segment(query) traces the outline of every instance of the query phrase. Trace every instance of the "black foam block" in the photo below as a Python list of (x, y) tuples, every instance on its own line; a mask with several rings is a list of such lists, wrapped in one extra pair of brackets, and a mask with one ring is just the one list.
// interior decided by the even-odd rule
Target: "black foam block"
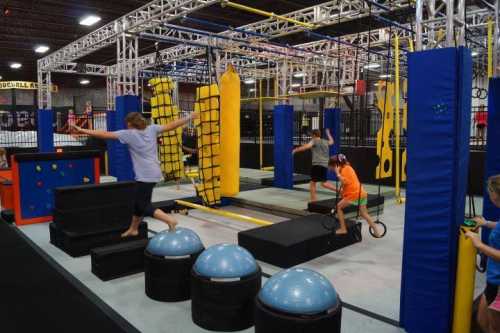
[(256, 259), (263, 261), (282, 268), (288, 268), (303, 263), (339, 249), (361, 241), (361, 223), (357, 223), (353, 221), (347, 220), (348, 234), (344, 235), (336, 235), (335, 230), (338, 226), (338, 222), (331, 217), (318, 214), (311, 215), (277, 223), (272, 225), (239, 232), (238, 235), (238, 244), (250, 251)]
[(341, 333), (342, 309), (340, 302), (337, 308), (330, 312), (316, 315), (309, 315), (299, 316), (277, 312), (267, 307), (257, 298), (256, 300), (255, 315), (255, 333), (275, 333), (279, 332), (296, 333)]
[(12, 210), (3, 210), (2, 212), (1, 210), (0, 216), (3, 221), (8, 223), (10, 224), (14, 223), (15, 219), (14, 211)]
[(139, 240), (126, 242), (103, 247), (95, 248), (91, 250), (91, 267), (92, 273), (104, 281), (112, 280), (117, 278), (134, 274), (144, 271), (144, 251), (148, 243), (148, 239), (141, 239)]
[(261, 277), (262, 273), (260, 269), (257, 272), (238, 281), (215, 281), (199, 276), (193, 269), (191, 276), (191, 309), (193, 322), (202, 328), (213, 331), (240, 331), (251, 327), (254, 323), (254, 300), (261, 287)]
[[(294, 174), (293, 177), (293, 184), (295, 185), (309, 183), (311, 180), (310, 176), (306, 175), (298, 174)], [(261, 184), (265, 186), (274, 186), (274, 177), (270, 177), (268, 178), (264, 178), (261, 180)]]
[(76, 257), (87, 255), (90, 253), (91, 249), (110, 245), (142, 239), (146, 239), (148, 233), (147, 224), (143, 222), (139, 227), (139, 235), (135, 237), (122, 238), (121, 234), (126, 231), (128, 227), (122, 228), (110, 229), (105, 232), (100, 231), (92, 232), (88, 231), (84, 232), (78, 232), (70, 231), (60, 228), (57, 224), (53, 223), (50, 224), (50, 242), (54, 245), (70, 255)]
[[(322, 200), (308, 203), (308, 211), (313, 213), (324, 214), (330, 214), (336, 206), (336, 203), (341, 200), (334, 198), (332, 199)], [(380, 206), (384, 205), (385, 198), (383, 196), (373, 195), (368, 195), (368, 199), (367, 206), (368, 208)], [(345, 214), (358, 212), (358, 206), (351, 205), (343, 209)]]
[(153, 207), (157, 209), (161, 209), (163, 211), (167, 213), (171, 213), (182, 209), (191, 209), (191, 208), (178, 205), (175, 201), (178, 200), (186, 201), (192, 203), (199, 204), (203, 204), (202, 199), (198, 197), (189, 197), (185, 198), (171, 200), (168, 200), (156, 202), (153, 203)]

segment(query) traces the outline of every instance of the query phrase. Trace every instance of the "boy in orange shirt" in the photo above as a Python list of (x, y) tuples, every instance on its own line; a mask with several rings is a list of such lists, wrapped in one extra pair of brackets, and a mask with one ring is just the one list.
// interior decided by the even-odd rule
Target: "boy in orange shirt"
[(337, 205), (337, 217), (341, 226), (335, 233), (340, 235), (348, 233), (345, 221), (343, 209), (351, 205), (359, 206), (359, 213), (362, 218), (366, 220), (369, 225), (372, 229), (375, 237), (380, 238), (381, 235), (375, 223), (369, 214), (367, 208), (367, 194), (359, 181), (355, 171), (347, 160), (346, 156), (342, 154), (338, 154), (331, 157), (329, 161), (329, 168), (336, 173), (337, 177), (342, 184), (340, 190), (342, 198)]

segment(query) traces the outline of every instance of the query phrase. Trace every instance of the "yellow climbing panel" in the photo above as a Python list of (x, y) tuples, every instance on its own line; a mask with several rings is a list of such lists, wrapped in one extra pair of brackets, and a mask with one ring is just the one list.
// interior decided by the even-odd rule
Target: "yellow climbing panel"
[(204, 86), (197, 88), (196, 96), (195, 111), (200, 113), (200, 117), (195, 122), (197, 129), (199, 168), (199, 176), (201, 183), (197, 185), (197, 189), (198, 195), (202, 197), (205, 205), (210, 206), (220, 203), (221, 194), (220, 187), (220, 98), (218, 85), (216, 83), (209, 86)]
[[(407, 121), (408, 107), (407, 100), (405, 97), (403, 105), (402, 130), (402, 135), (406, 136), (407, 138)], [(407, 179), (407, 172), (406, 168), (407, 162), (407, 151), (406, 144), (402, 155), (402, 164), (401, 181), (405, 182)], [(403, 80), (403, 96), (407, 97), (407, 80)]]
[(378, 88), (376, 93), (377, 101), (377, 107), (382, 119), (382, 124), (377, 134), (377, 154), (379, 158), (379, 162), (376, 169), (376, 179), (381, 179), (391, 177), (393, 168), (393, 152), (390, 143), (391, 135), (394, 129), (394, 107), (395, 87), (394, 83), (382, 81), (378, 81)]
[[(162, 171), (166, 180), (178, 180), (184, 177), (184, 172), (182, 146), (182, 127), (175, 130), (162, 133), (159, 138), (159, 157)], [(151, 99), (152, 119), (155, 124), (161, 125), (165, 125), (179, 118), (179, 110), (177, 106), (173, 105), (172, 98), (172, 93), (174, 86), (172, 79), (165, 77), (151, 79), (149, 82), (153, 90), (153, 96)]]

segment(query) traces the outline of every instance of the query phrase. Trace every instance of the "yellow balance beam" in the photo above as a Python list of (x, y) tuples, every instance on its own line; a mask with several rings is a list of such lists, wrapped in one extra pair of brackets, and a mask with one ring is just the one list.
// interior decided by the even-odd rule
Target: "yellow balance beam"
[(218, 209), (211, 208), (185, 201), (181, 200), (176, 200), (175, 202), (180, 205), (185, 207), (189, 207), (195, 209), (196, 209), (217, 215), (230, 218), (237, 220), (254, 224), (262, 226), (268, 226), (274, 224), (271, 222), (248, 216), (234, 213)]

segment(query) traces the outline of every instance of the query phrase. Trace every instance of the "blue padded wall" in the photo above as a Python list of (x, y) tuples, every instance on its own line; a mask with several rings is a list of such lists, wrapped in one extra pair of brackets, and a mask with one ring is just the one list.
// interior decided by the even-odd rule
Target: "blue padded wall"
[[(330, 156), (336, 155), (336, 154), (340, 153), (341, 131), (341, 109), (337, 108), (330, 109), (324, 109), (324, 126), (325, 130), (329, 129), (332, 135), (335, 142), (333, 146), (330, 147)], [(334, 172), (328, 171), (328, 179), (336, 181), (337, 178)], [(326, 139), (326, 131), (324, 135)]]
[(37, 115), (37, 122), (38, 126), (37, 133), (38, 151), (46, 153), (55, 151), (54, 142), (54, 138), (53, 119), (54, 115), (52, 110), (38, 110)]
[[(117, 177), (118, 181), (134, 180), (134, 174), (130, 157), (127, 146), (117, 141), (109, 141), (108, 144), (109, 166), (109, 171), (111, 175)], [(124, 120), (127, 114), (131, 112), (137, 112), (140, 110), (139, 97), (137, 96), (127, 95), (125, 96), (118, 96), (116, 99), (116, 111), (108, 112), (108, 118), (107, 123), (109, 132), (123, 129), (127, 128)]]
[(289, 105), (278, 105), (274, 107), (273, 118), (274, 140), (274, 186), (279, 188), (292, 189), (293, 187), (293, 158), (292, 154), (293, 146), (293, 106)]
[[(500, 78), (490, 79), (489, 86), (488, 109), (487, 145), (485, 181), (491, 176), (500, 174), (500, 151), (499, 147), (500, 139)], [(483, 215), (487, 220), (494, 221), (498, 221), (500, 218), (500, 209), (492, 204), (489, 198), (486, 187), (483, 204)], [(482, 239), (487, 242), (490, 230), (484, 227), (482, 231), (483, 232)]]
[(462, 48), (445, 48), (409, 54), (408, 121), (408, 176), (404, 236), (403, 263), (400, 316), (402, 326), (410, 333), (438, 333), (449, 332), (452, 320), (459, 227), (464, 220), (468, 167), (471, 112), (472, 66), (470, 50)]

